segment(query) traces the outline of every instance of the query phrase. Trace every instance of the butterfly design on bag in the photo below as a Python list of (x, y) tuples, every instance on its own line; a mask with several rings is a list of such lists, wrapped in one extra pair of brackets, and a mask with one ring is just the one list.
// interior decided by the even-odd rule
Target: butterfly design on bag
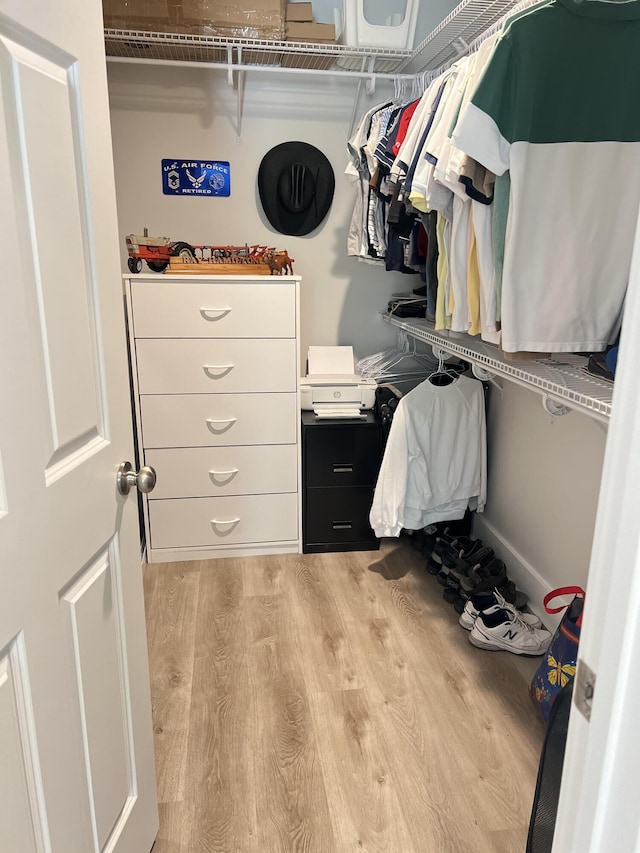
[(576, 672), (576, 664), (564, 664), (560, 661), (556, 661), (553, 655), (548, 655), (547, 662), (549, 669), (547, 676), (550, 684), (554, 686), (558, 684), (563, 687), (568, 683), (570, 678), (574, 677)]

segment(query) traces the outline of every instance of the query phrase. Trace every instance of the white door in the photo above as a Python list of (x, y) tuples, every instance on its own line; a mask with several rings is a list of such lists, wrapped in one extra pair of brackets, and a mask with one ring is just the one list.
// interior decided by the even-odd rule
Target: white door
[[(638, 390), (638, 366), (640, 359), (640, 225), (639, 221), (628, 288), (613, 399), (613, 409), (607, 442), (592, 553), (579, 655), (596, 676), (589, 723), (576, 708), (572, 708), (553, 849), (555, 853), (640, 853), (640, 810), (638, 806), (638, 769), (640, 765), (640, 679), (638, 675), (640, 652), (640, 408)], [(576, 683), (573, 697), (581, 693), (580, 685)]]
[(124, 499), (116, 493), (117, 465), (133, 454), (100, 0), (0, 0), (0, 849), (9, 853), (146, 853), (154, 843), (157, 821), (149, 690), (135, 493)]

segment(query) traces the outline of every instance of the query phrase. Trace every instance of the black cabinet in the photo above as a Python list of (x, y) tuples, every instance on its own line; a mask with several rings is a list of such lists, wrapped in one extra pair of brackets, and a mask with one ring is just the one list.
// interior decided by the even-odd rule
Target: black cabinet
[(302, 412), (303, 492), (303, 552), (308, 553), (355, 550), (377, 550), (380, 544), (369, 524), (369, 514), (383, 450), (381, 426), (372, 412), (367, 413), (366, 419), (350, 420), (318, 420), (312, 412)]

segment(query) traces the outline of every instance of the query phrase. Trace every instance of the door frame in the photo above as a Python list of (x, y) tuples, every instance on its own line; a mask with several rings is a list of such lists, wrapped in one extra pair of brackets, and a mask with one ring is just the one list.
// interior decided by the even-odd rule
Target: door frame
[(640, 810), (637, 803), (637, 769), (640, 764), (640, 740), (637, 730), (640, 707), (640, 680), (637, 675), (640, 647), (640, 397), (638, 390), (638, 366), (640, 362), (640, 220), (637, 225), (613, 397), (612, 413), (606, 447), (590, 565), (579, 656), (597, 676), (589, 723), (574, 705), (579, 686), (575, 684), (553, 848), (554, 853), (610, 853), (614, 838), (616, 851), (640, 851)]

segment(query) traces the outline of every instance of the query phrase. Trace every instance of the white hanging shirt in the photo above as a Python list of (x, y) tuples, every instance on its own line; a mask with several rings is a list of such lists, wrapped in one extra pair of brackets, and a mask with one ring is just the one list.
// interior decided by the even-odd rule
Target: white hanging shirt
[(398, 536), (402, 528), (415, 530), (434, 522), (462, 518), (467, 508), (483, 511), (486, 499), (486, 431), (483, 387), (479, 381), (465, 376), (460, 376), (448, 386), (435, 386), (427, 379), (401, 399), (395, 412), (376, 486), (369, 522), (377, 536)]

